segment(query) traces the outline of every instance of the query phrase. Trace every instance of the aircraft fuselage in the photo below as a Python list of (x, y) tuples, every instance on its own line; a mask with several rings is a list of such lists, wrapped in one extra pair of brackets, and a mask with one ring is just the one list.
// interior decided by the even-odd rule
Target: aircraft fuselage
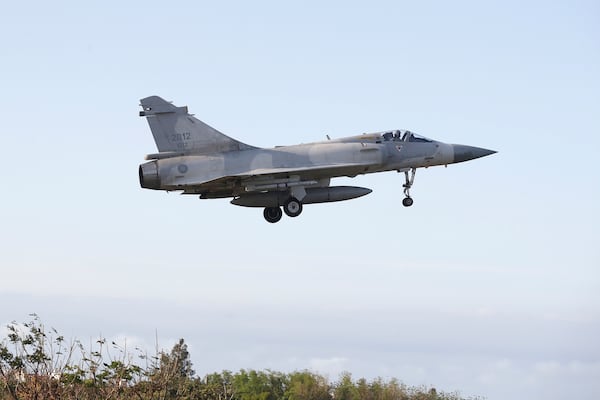
[(278, 222), (283, 211), (289, 216), (296, 217), (302, 212), (302, 204), (322, 203), (353, 199), (370, 193), (371, 189), (348, 186), (330, 186), (330, 179), (338, 177), (353, 177), (358, 175), (394, 170), (405, 174), (403, 205), (410, 206), (413, 202), (409, 193), (417, 168), (457, 163), (493, 154), (495, 151), (469, 146), (449, 144), (429, 139), (405, 130), (372, 133), (313, 143), (265, 148), (250, 146), (225, 135), (189, 114), (186, 107), (177, 107), (155, 95), (141, 100), (143, 111), (139, 114), (147, 118), (159, 152), (147, 156), (148, 162), (139, 166), (140, 185), (144, 188), (169, 191), (180, 191), (184, 194), (195, 194), (204, 199), (215, 198), (233, 198), (232, 204), (250, 207), (265, 207), (264, 215), (268, 222)]

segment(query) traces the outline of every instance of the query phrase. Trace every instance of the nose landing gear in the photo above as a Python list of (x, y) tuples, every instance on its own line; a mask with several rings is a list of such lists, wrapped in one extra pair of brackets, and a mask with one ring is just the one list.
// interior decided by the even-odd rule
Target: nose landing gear
[(402, 202), (403, 206), (408, 207), (412, 206), (413, 202), (413, 200), (410, 196), (410, 189), (413, 185), (416, 171), (416, 168), (412, 168), (410, 171), (411, 173), (409, 178), (409, 171), (404, 171), (405, 177), (405, 182), (404, 186), (403, 184), (405, 197)]

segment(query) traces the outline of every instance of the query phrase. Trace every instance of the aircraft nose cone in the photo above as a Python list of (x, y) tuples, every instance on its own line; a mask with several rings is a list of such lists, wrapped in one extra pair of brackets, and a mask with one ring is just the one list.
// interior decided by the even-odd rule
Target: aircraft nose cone
[(458, 145), (453, 145), (454, 155), (454, 163), (457, 163), (467, 161), (486, 156), (497, 153), (496, 151), (487, 149), (470, 146), (462, 145)]

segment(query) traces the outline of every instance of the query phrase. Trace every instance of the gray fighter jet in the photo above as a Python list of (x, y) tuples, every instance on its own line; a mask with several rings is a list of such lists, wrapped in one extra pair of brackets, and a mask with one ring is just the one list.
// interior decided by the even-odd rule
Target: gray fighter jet
[(231, 203), (240, 206), (264, 208), (264, 218), (271, 223), (279, 222), (284, 211), (290, 217), (300, 216), (304, 204), (332, 202), (352, 199), (372, 193), (370, 189), (350, 186), (330, 186), (331, 177), (354, 177), (358, 175), (387, 171), (403, 172), (405, 177), (403, 206), (410, 207), (413, 203), (410, 193), (417, 168), (458, 163), (494, 154), (493, 150), (463, 145), (449, 144), (429, 139), (406, 130), (399, 130), (371, 133), (314, 143), (278, 147), (266, 149), (248, 145), (229, 137), (195, 118), (186, 107), (178, 107), (157, 96), (151, 96), (141, 100), (141, 116), (146, 117), (158, 149), (158, 153), (146, 155), (147, 162), (139, 166), (139, 179), (142, 188), (170, 191), (180, 191), (184, 194), (199, 195), (201, 199), (232, 198)]

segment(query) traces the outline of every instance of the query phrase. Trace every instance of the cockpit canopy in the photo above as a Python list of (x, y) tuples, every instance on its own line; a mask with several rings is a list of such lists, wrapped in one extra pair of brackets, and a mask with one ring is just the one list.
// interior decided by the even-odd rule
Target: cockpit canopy
[(394, 131), (388, 131), (381, 134), (381, 140), (384, 141), (410, 142), (424, 142), (428, 143), (432, 142), (432, 140), (414, 133), (410, 131), (406, 130), (396, 130)]

